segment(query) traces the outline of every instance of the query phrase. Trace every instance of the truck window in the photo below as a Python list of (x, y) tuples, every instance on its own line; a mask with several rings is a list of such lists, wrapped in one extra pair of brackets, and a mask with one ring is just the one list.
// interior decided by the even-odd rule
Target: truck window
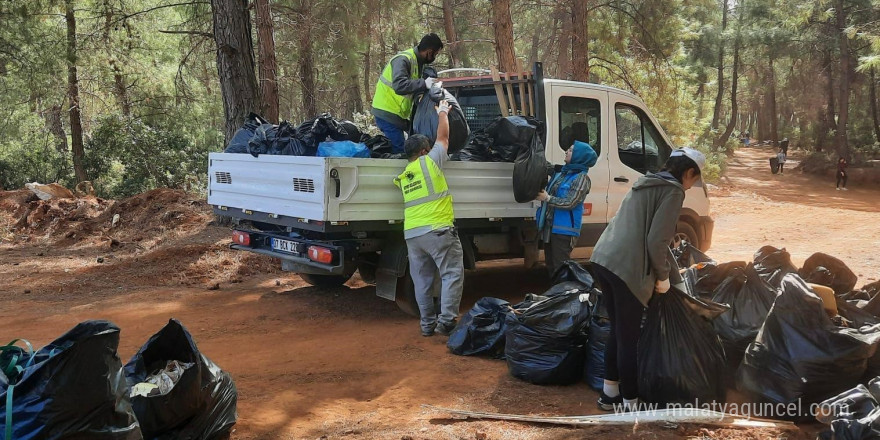
[(566, 150), (572, 146), (575, 140), (588, 143), (595, 150), (597, 154), (601, 154), (601, 146), (599, 137), (601, 124), (600, 113), (601, 106), (598, 100), (586, 98), (569, 96), (562, 96), (559, 100), (559, 147)]
[(656, 172), (660, 170), (671, 152), (671, 148), (666, 144), (659, 132), (647, 116), (638, 109), (627, 105), (618, 104), (615, 108), (617, 129), (618, 149), (620, 159), (627, 166), (641, 173)]

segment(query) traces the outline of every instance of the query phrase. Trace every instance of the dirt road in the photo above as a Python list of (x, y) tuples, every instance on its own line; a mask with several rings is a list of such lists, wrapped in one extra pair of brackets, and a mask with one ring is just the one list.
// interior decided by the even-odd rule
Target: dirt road
[[(694, 426), (671, 429), (651, 426), (575, 429), (493, 422), (453, 421), (439, 418), (419, 407), (424, 404), (488, 411), (550, 415), (594, 415), (596, 394), (582, 384), (564, 387), (536, 387), (511, 378), (503, 361), (449, 355), (443, 337), (421, 338), (416, 321), (399, 313), (393, 303), (375, 297), (374, 288), (353, 277), (346, 287), (331, 291), (309, 287), (296, 276), (278, 272), (270, 259), (227, 251), (228, 229), (207, 225), (211, 218), (203, 202), (180, 192), (152, 192), (127, 206), (56, 207), (14, 232), (10, 226), (23, 211), (22, 193), (0, 193), (0, 212), (8, 216), (0, 225), (0, 331), (4, 338), (24, 337), (41, 346), (84, 319), (110, 319), (122, 328), (120, 354), (124, 361), (172, 316), (182, 321), (193, 334), (201, 350), (234, 376), (239, 392), (239, 420), (232, 439), (331, 439), (342, 438), (423, 439), (704, 438), (815, 438), (816, 425), (804, 425), (794, 431), (713, 429)], [(723, 182), (711, 191), (716, 227), (711, 255), (719, 261), (746, 260), (762, 245), (786, 246), (798, 263), (817, 250), (843, 258), (860, 277), (859, 286), (880, 276), (876, 251), (880, 246), (880, 191), (855, 188), (848, 192), (835, 192), (832, 182), (820, 182), (793, 172), (777, 177), (767, 172), (768, 151), (750, 149), (738, 151)], [(518, 302), (527, 292), (540, 292), (548, 288), (542, 269), (524, 270), (514, 262), (492, 262), (467, 275), (464, 310), (481, 296), (497, 296)], [(113, 213), (121, 214), (120, 226), (110, 228)], [(65, 221), (52, 220), (52, 213), (67, 216)]]

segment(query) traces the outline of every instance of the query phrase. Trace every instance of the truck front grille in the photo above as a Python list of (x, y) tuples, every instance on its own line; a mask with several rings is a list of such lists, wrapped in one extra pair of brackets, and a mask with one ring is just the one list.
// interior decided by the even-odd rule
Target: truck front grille
[(315, 187), (313, 179), (298, 178), (293, 178), (293, 183), (294, 191), (298, 192), (313, 193), (315, 192)]
[(215, 179), (216, 183), (221, 184), (230, 184), (232, 183), (231, 178), (231, 174), (228, 172), (222, 172), (218, 171), (216, 172), (215, 173)]

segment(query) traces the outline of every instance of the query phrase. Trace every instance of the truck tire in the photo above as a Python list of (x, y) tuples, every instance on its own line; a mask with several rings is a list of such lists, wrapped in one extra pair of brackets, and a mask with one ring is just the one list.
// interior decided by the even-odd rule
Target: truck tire
[(399, 309), (406, 314), (413, 317), (420, 317), (420, 311), (415, 296), (415, 292), (414, 285), (408, 269), (405, 275), (397, 279), (395, 302)]
[(673, 246), (677, 247), (683, 239), (685, 240), (693, 246), (699, 249), (700, 247), (700, 242), (699, 237), (694, 228), (690, 224), (682, 220), (678, 220), (676, 228), (676, 233), (673, 239)]
[(299, 273), (298, 275), (306, 282), (312, 286), (321, 287), (337, 287), (341, 286), (350, 279), (351, 275), (347, 276), (341, 275), (323, 275), (315, 274)]

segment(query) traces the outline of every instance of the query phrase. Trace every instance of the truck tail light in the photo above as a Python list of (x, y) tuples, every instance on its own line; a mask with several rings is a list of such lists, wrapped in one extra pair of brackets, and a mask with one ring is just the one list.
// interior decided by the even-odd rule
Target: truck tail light
[(250, 237), (249, 233), (241, 231), (233, 231), (233, 243), (246, 246), (250, 246), (251, 245), (250, 241)]
[(329, 249), (317, 246), (310, 246), (308, 249), (308, 257), (313, 261), (320, 263), (327, 264), (331, 264), (333, 260), (333, 252)]

